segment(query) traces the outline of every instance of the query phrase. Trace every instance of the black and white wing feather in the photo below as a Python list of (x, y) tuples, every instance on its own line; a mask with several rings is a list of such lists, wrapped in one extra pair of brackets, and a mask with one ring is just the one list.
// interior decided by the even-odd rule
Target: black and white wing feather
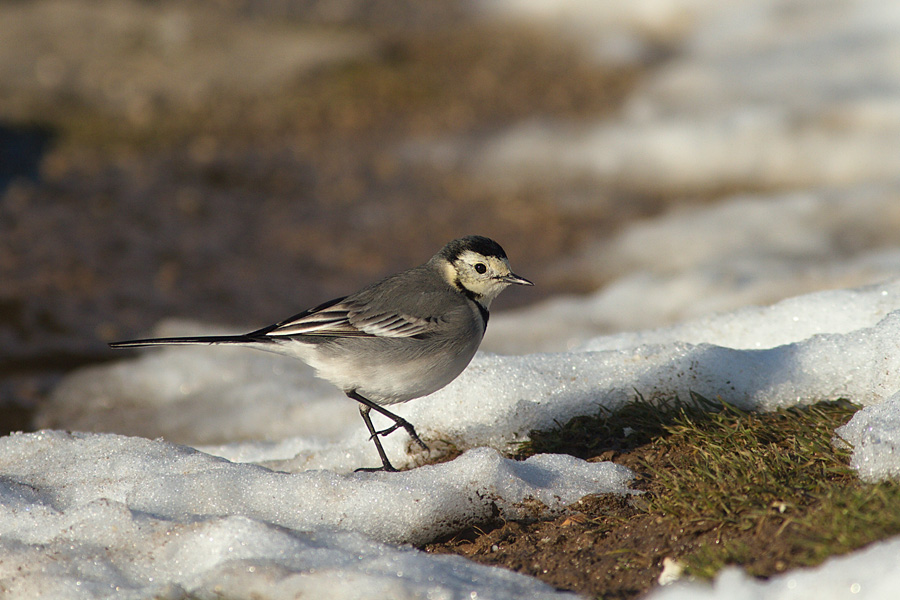
[(248, 335), (275, 338), (298, 336), (371, 337), (410, 338), (428, 333), (432, 326), (432, 321), (426, 318), (415, 317), (397, 312), (383, 312), (373, 311), (364, 304), (345, 298), (339, 298), (299, 314), (282, 322)]

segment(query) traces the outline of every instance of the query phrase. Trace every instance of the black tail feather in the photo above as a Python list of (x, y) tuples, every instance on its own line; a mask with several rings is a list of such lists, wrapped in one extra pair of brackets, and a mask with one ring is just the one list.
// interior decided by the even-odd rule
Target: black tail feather
[(220, 344), (243, 344), (264, 341), (255, 337), (247, 335), (233, 335), (229, 336), (212, 336), (178, 337), (160, 338), (140, 339), (111, 342), (107, 345), (112, 348), (143, 347), (162, 345), (180, 345), (203, 344), (209, 345)]

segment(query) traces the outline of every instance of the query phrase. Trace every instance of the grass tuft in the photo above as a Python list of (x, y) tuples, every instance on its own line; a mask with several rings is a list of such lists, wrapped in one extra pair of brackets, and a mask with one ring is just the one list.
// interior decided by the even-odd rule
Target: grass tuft
[(563, 453), (586, 459), (612, 453), (628, 451), (646, 444), (666, 434), (670, 425), (680, 418), (702, 421), (712, 412), (721, 410), (722, 404), (707, 399), (697, 394), (692, 394), (689, 401), (683, 401), (677, 398), (664, 397), (647, 400), (637, 391), (634, 400), (614, 410), (598, 405), (598, 415), (576, 417), (564, 424), (557, 423), (557, 427), (549, 430), (530, 432), (529, 439), (518, 445), (515, 455), (518, 459), (541, 453)]
[(672, 424), (666, 427), (666, 435), (653, 442), (654, 457), (644, 457), (641, 462), (644, 469), (653, 473), (657, 489), (648, 501), (648, 510), (694, 521), (721, 524), (730, 523), (743, 530), (758, 526), (759, 519), (772, 518), (781, 521), (789, 519), (799, 506), (808, 504), (809, 500), (827, 493), (835, 483), (854, 479), (855, 473), (847, 466), (850, 450), (834, 447), (831, 442), (835, 427), (846, 422), (857, 408), (848, 402), (834, 402), (767, 413), (746, 412), (725, 403), (719, 411), (698, 419), (686, 414), (677, 415)]
[[(900, 485), (893, 482), (865, 484), (848, 465), (851, 449), (832, 443), (835, 429), (848, 421), (858, 407), (845, 399), (763, 413), (750, 412), (693, 394), (689, 401), (656, 399), (652, 403), (639, 396), (616, 412), (603, 409), (596, 415), (576, 418), (549, 431), (532, 432), (531, 440), (517, 448), (520, 458), (537, 452), (563, 452), (588, 459), (614, 459), (639, 473), (637, 486), (647, 492), (632, 502), (631, 521), (652, 519), (653, 527), (670, 533), (670, 545), (658, 548), (658, 561), (667, 556), (684, 563), (687, 575), (709, 578), (727, 565), (737, 564), (755, 576), (768, 576), (792, 567), (817, 565), (830, 556), (842, 554), (900, 532)], [(612, 515), (609, 524), (603, 515), (591, 519), (605, 532), (621, 525), (622, 515)], [(647, 558), (634, 556), (636, 566)]]

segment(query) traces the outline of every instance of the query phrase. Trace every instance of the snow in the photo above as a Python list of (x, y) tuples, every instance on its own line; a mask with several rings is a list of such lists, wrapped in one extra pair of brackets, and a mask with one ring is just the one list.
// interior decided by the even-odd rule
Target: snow
[(649, 600), (763, 600), (767, 599), (790, 600), (812, 599), (819, 600), (843, 600), (847, 599), (878, 600), (895, 597), (900, 581), (900, 539), (894, 539), (872, 545), (849, 555), (829, 559), (818, 568), (796, 570), (764, 581), (753, 578), (734, 567), (727, 568), (718, 575), (712, 585), (686, 582), (675, 584), (647, 595)]
[(567, 39), (574, 39), (581, 43), (589, 54), (606, 63), (621, 64), (638, 63), (653, 55), (658, 45), (677, 40), (706, 20), (740, 3), (734, 0), (719, 1), (701, 0), (636, 0), (629, 2), (594, 2), (590, 0), (481, 0), (475, 4), (479, 12), (488, 18), (538, 24)]
[[(457, 160), (501, 185), (526, 186), (535, 181), (589, 177), (640, 191), (697, 193), (732, 187), (835, 186), (895, 179), (900, 163), (897, 141), (900, 130), (900, 36), (900, 10), (893, 0), (839, 0), (824, 7), (817, 0), (702, 2), (694, 0), (622, 3), (595, 3), (564, 0), (537, 4), (528, 0), (483, 1), (488, 9), (509, 19), (546, 23), (548, 11), (556, 15), (550, 22), (563, 22), (599, 46), (608, 35), (642, 40), (644, 45), (672, 44), (677, 50), (671, 60), (664, 61), (630, 97), (620, 115), (590, 125), (537, 120), (516, 124), (486, 142), (461, 144)], [(640, 62), (653, 51), (637, 49), (631, 62)], [(617, 10), (587, 7), (616, 4)], [(445, 143), (441, 155), (447, 160), (449, 149)], [(641, 46), (640, 42), (616, 46)]]
[[(608, 279), (607, 285), (584, 297), (550, 299), (543, 303), (493, 318), (483, 348), (502, 353), (569, 350), (598, 335), (663, 326), (751, 305), (768, 304), (803, 293), (832, 288), (845, 288), (900, 277), (900, 250), (896, 246), (896, 231), (900, 230), (900, 205), (897, 188), (879, 184), (836, 190), (733, 197), (711, 206), (682, 210), (635, 223), (611, 239), (585, 248), (579, 257), (559, 269), (576, 269), (599, 280)], [(813, 324), (824, 316), (820, 313), (802, 319)]]
[(863, 480), (873, 482), (890, 479), (900, 479), (900, 393), (891, 396), (883, 403), (867, 407), (857, 412), (849, 422), (836, 431), (838, 438), (835, 443), (848, 443), (853, 449), (851, 466), (856, 469)]
[[(188, 520), (201, 514), (206, 517), (239, 515), (295, 530), (327, 528), (357, 531), (377, 540), (398, 543), (423, 543), (486, 519), (494, 509), (507, 518), (522, 518), (531, 512), (530, 503), (538, 501), (552, 511), (599, 490), (612, 493), (627, 493), (628, 469), (609, 463), (589, 463), (565, 456), (536, 456), (523, 462), (510, 461), (489, 448), (474, 449), (452, 462), (415, 469), (394, 478), (384, 473), (356, 473), (341, 475), (328, 471), (307, 471), (293, 475), (272, 471), (257, 465), (230, 462), (187, 447), (157, 441), (107, 434), (97, 435), (43, 431), (33, 434), (20, 434), (3, 438), (3, 472), (13, 481), (26, 481), (39, 495), (39, 501), (63, 511), (103, 499), (126, 504), (130, 509), (173, 520)], [(15, 522), (15, 528), (28, 527), (27, 523)]]
[[(588, 298), (553, 299), (522, 314), (534, 326), (524, 331), (516, 319), (495, 319), (484, 348), (503, 353), (568, 350), (597, 335), (662, 326), (752, 304), (765, 304), (820, 289), (851, 287), (900, 276), (900, 256), (896, 248), (900, 179), (900, 5), (890, 0), (840, 0), (824, 5), (816, 0), (760, 1), (646, 0), (614, 3), (573, 0), (481, 0), (481, 10), (493, 19), (528, 23), (578, 41), (593, 49), (610, 45), (634, 50), (625, 61), (651, 66), (620, 111), (600, 119), (572, 122), (535, 118), (513, 124), (490, 137), (423, 139), (409, 145), (407, 158), (466, 170), (511, 193), (537, 186), (551, 191), (578, 218), (578, 206), (617, 202), (619, 191), (706, 198), (736, 189), (733, 196), (711, 208), (700, 206), (632, 225), (609, 240), (588, 242), (578, 262), (559, 263), (559, 272), (589, 274), (601, 289)], [(546, 316), (561, 311), (569, 313), (561, 332)], [(594, 54), (601, 63), (622, 62), (622, 52)], [(659, 47), (672, 49), (660, 62)]]
[(397, 474), (379, 473), (336, 474), (325, 470), (283, 474), (256, 465), (235, 463), (167, 442), (114, 435), (43, 431), (0, 439), (0, 566), (4, 590), (21, 596), (67, 598), (176, 596), (184, 590), (201, 597), (223, 594), (241, 597), (254, 589), (267, 589), (266, 598), (279, 598), (331, 588), (330, 581), (340, 573), (344, 597), (371, 597), (372, 590), (384, 590), (384, 597), (460, 597), (462, 593), (504, 598), (563, 596), (526, 577), (449, 558), (429, 556), (412, 549), (383, 543), (421, 543), (482, 521), (498, 510), (500, 518), (526, 518), (540, 506), (555, 511), (593, 492), (627, 493), (629, 470), (609, 463), (591, 464), (568, 456), (535, 456), (521, 463), (509, 460), (486, 448), (470, 451), (454, 461)]
[[(453, 461), (397, 473), (352, 473), (354, 466), (379, 463), (359, 421), (347, 420), (344, 433), (277, 439), (286, 423), (273, 424), (269, 443), (247, 441), (195, 449), (140, 437), (51, 431), (15, 435), (1, 439), (0, 564), (34, 565), (7, 576), (10, 590), (77, 598), (178, 593), (239, 595), (265, 589), (272, 599), (325, 586), (330, 576), (361, 582), (361, 588), (332, 588), (347, 597), (370, 585), (393, 597), (430, 597), (475, 592), (493, 597), (552, 597), (555, 592), (521, 576), (424, 554), (395, 544), (422, 543), (482, 521), (498, 510), (502, 518), (524, 518), (538, 511), (558, 512), (590, 493), (629, 493), (630, 472), (610, 463), (587, 463), (569, 456), (539, 455), (519, 464), (498, 454), (536, 429), (627, 401), (638, 391), (646, 398), (697, 393), (762, 410), (846, 396), (869, 407), (837, 434), (869, 453), (854, 462), (866, 478), (881, 455), (894, 456), (892, 440), (900, 436), (900, 418), (890, 419), (900, 387), (900, 279), (878, 285), (805, 295), (765, 308), (744, 309), (665, 329), (597, 338), (578, 351), (518, 356), (479, 354), (463, 375), (439, 393), (397, 407), (434, 448), (454, 447), (465, 452)], [(214, 397), (225, 385), (231, 394), (254, 393), (263, 375), (272, 394), (293, 399), (299, 423), (306, 409), (316, 416), (324, 403), (356, 409), (336, 391), (311, 393), (303, 368), (279, 378), (287, 366), (279, 356), (245, 350), (221, 353), (219, 362), (209, 357), (217, 348), (168, 348), (74, 374), (60, 386), (56, 404), (101, 397), (105, 403), (124, 398), (122, 411), (135, 410), (164, 428), (171, 403), (196, 415), (208, 412), (221, 425), (232, 428)], [(425, 459), (401, 431), (384, 440), (394, 464), (413, 467)], [(725, 572), (709, 593), (731, 594), (737, 588), (767, 598), (776, 588)], [(262, 411), (247, 428), (255, 432), (273, 419)], [(871, 560), (895, 561), (889, 544)], [(184, 436), (184, 421), (173, 419), (174, 430)], [(234, 427), (251, 413), (238, 410)], [(887, 585), (871, 571), (872, 586)], [(661, 593), (682, 593), (678, 585)]]
[[(291, 358), (232, 348), (169, 348), (124, 356), (116, 362), (79, 370), (63, 379), (39, 418), (47, 430), (0, 438), (0, 590), (12, 597), (95, 598), (255, 597), (259, 598), (571, 598), (531, 578), (453, 557), (429, 555), (411, 547), (497, 516), (512, 519), (559, 512), (589, 493), (629, 494), (630, 471), (609, 463), (588, 463), (567, 456), (539, 455), (521, 463), (502, 457), (533, 430), (623, 404), (639, 393), (646, 399), (699, 394), (759, 411), (843, 397), (865, 405), (834, 439), (853, 446), (852, 465), (867, 482), (900, 476), (900, 192), (900, 60), (900, 10), (888, 0), (854, 2), (649, 0), (621, 3), (484, 0), (481, 8), (495, 19), (531, 19), (576, 36), (600, 61), (642, 63), (661, 43), (679, 51), (652, 69), (618, 116), (592, 124), (523, 122), (489, 140), (437, 140), (425, 159), (454, 161), (502, 187), (592, 180), (630, 190), (705, 195), (721, 189), (752, 190), (712, 203), (649, 218), (560, 261), (559, 270), (576, 269), (598, 283), (598, 291), (492, 317), (483, 351), (457, 380), (434, 395), (395, 407), (433, 448), (430, 455), (412, 446), (403, 430), (384, 439), (385, 450), (402, 473), (354, 473), (356, 467), (380, 464), (353, 402)], [(811, 569), (795, 570), (761, 582), (728, 568), (710, 584), (680, 581), (654, 592), (651, 598), (886, 598), (898, 587), (900, 541), (895, 537)], [(207, 323), (161, 323), (158, 336), (221, 332)], [(463, 453), (447, 463), (419, 466), (452, 450)]]

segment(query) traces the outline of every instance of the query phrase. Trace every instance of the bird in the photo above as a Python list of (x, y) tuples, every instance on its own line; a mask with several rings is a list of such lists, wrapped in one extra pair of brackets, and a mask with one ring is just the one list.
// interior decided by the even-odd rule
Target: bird
[[(381, 467), (356, 469), (360, 471), (397, 471), (390, 462), (379, 439), (402, 427), (422, 450), (429, 450), (411, 423), (384, 407), (432, 394), (444, 387), (462, 373), (476, 353), (486, 330), (491, 302), (509, 285), (533, 286), (532, 282), (512, 272), (507, 255), (498, 242), (484, 236), (470, 235), (449, 242), (424, 264), (384, 278), (347, 296), (336, 298), (266, 327), (245, 334), (141, 339), (110, 342), (109, 347), (116, 348), (195, 344), (243, 346), (290, 356), (301, 360), (311, 366), (319, 377), (334, 384), (349, 398), (355, 401), (382, 463)], [(378, 431), (373, 424), (369, 413), (373, 410), (392, 420), (394, 425)]]

